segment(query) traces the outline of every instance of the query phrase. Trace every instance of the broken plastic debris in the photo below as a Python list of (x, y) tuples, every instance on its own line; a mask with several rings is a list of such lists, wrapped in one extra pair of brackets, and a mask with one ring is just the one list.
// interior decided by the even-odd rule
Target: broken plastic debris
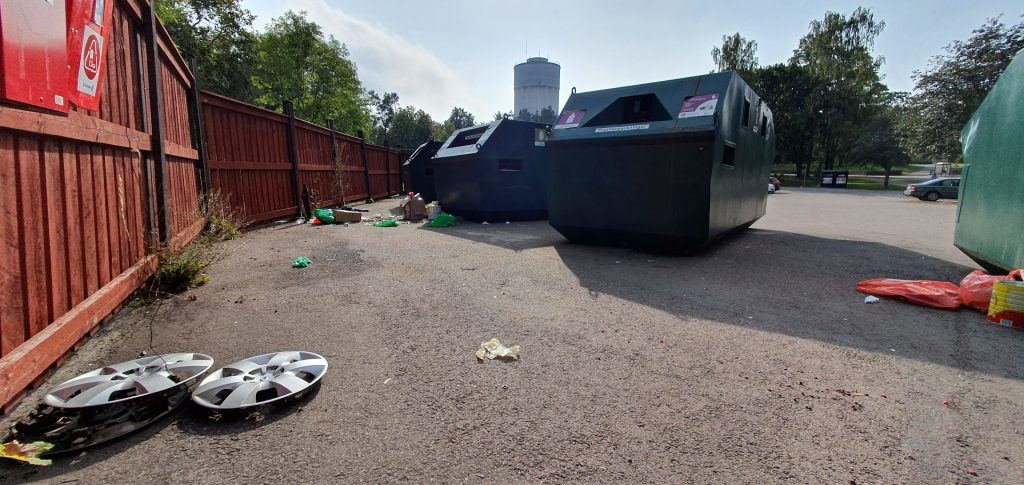
[(308, 266), (312, 261), (305, 257), (299, 257), (294, 260), (292, 267), (295, 268), (303, 268)]
[(520, 346), (514, 345), (510, 347), (505, 347), (497, 338), (493, 338), (488, 341), (482, 343), (480, 349), (475, 352), (475, 356), (481, 364), (486, 360), (497, 360), (507, 362), (515, 361), (519, 360)]
[(870, 295), (865, 297), (864, 302), (867, 304), (872, 304), (880, 302), (880, 298), (873, 296)]
[(33, 465), (47, 466), (52, 464), (52, 460), (38, 458), (40, 455), (45, 453), (55, 446), (51, 443), (40, 441), (24, 444), (19, 443), (16, 439), (12, 441), (4, 444), (0, 448), (0, 457), (23, 461)]

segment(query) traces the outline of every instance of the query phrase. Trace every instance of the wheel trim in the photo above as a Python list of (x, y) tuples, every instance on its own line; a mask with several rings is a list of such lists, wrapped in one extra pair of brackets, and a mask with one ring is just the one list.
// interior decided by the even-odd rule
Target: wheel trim
[(57, 385), (43, 399), (47, 405), (60, 408), (84, 408), (122, 402), (160, 392), (186, 384), (203, 374), (212, 367), (213, 359), (207, 355), (195, 353), (175, 353), (142, 358), (99, 368)]
[(317, 354), (301, 351), (288, 351), (255, 356), (230, 364), (206, 377), (197, 387), (192, 395), (193, 401), (206, 408), (225, 411), (241, 409), (268, 404), (294, 396), (307, 390), (317, 384), (327, 370), (328, 364), (324, 358)]

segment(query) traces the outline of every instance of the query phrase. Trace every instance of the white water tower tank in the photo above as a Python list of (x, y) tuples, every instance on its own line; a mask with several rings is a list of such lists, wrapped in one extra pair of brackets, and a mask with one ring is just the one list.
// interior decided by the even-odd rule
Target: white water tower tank
[(515, 65), (514, 70), (514, 114), (517, 115), (525, 108), (531, 113), (538, 114), (545, 108), (549, 107), (557, 114), (559, 107), (560, 65), (549, 61), (543, 57), (531, 57), (526, 62)]

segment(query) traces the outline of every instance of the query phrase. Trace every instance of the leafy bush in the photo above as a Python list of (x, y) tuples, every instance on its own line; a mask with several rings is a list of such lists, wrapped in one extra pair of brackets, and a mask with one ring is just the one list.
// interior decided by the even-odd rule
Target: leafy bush
[(205, 198), (203, 206), (204, 217), (209, 223), (206, 235), (213, 240), (222, 241), (236, 239), (242, 237), (242, 233), (240, 229), (244, 224), (244, 218), (230, 203), (224, 195), (216, 191), (211, 193)]
[(155, 274), (151, 287), (151, 292), (162, 293), (179, 293), (191, 287), (198, 286), (206, 283), (208, 279), (204, 272), (212, 262), (207, 252), (207, 244), (193, 244), (176, 254), (161, 258), (161, 262)]

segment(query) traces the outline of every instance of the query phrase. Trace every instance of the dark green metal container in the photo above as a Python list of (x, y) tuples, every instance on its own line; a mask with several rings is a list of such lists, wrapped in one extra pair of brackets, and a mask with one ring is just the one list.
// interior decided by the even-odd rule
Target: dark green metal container
[(691, 252), (735, 231), (746, 228), (765, 214), (769, 174), (775, 151), (775, 134), (771, 111), (737, 74), (728, 72), (571, 95), (546, 141), (548, 173), (548, 204), (550, 224), (572, 242), (624, 246), (660, 252)]
[(440, 141), (430, 140), (419, 146), (402, 166), (403, 176), (406, 182), (405, 186), (407, 192), (419, 193), (422, 199), (429, 202), (437, 200), (436, 192), (434, 184), (434, 172), (432, 158), (444, 143)]
[(955, 245), (983, 267), (992, 272), (1003, 272), (1024, 267), (1024, 50), (1015, 57), (962, 131), (961, 139), (965, 165), (961, 174), (957, 220), (955, 232)]
[(460, 130), (453, 133), (432, 159), (434, 170), (434, 182), (439, 202), (443, 211), (472, 220), (495, 221), (543, 219), (547, 217), (543, 140), (547, 124), (505, 119), (490, 124)]

